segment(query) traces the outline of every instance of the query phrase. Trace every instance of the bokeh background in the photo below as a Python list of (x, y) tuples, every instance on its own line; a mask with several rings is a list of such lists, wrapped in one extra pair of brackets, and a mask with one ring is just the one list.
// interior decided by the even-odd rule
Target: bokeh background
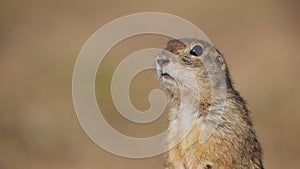
[[(80, 126), (73, 107), (72, 98), (72, 73), (76, 59), (84, 43), (97, 29), (116, 18), (138, 12), (152, 11), (170, 13), (189, 20), (205, 32), (208, 36), (225, 55), (236, 87), (241, 94), (248, 102), (248, 106), (251, 111), (257, 133), (264, 149), (264, 163), (267, 168), (277, 169), (282, 168), (298, 168), (300, 164), (300, 105), (299, 100), (300, 92), (299, 88), (300, 57), (299, 53), (300, 45), (300, 0), (255, 0), (251, 1), (241, 0), (213, 1), (206, 0), (138, 1), (131, 0), (117, 1), (110, 1), (46, 0), (42, 1), (34, 0), (23, 1), (11, 0), (0, 0), (0, 7), (0, 126), (0, 169), (94, 169), (104, 168), (119, 169), (146, 168), (144, 169), (163, 168), (163, 156), (144, 159), (131, 159), (115, 156), (101, 149), (89, 139)], [(127, 39), (115, 46), (108, 54), (100, 66), (96, 81), (96, 90), (98, 102), (106, 118), (113, 127), (123, 133), (134, 136), (141, 137), (158, 133), (164, 129), (165, 125), (164, 116), (152, 123), (147, 125), (133, 124), (121, 117), (115, 109), (110, 96), (110, 82), (113, 71), (120, 61), (134, 51), (149, 47), (163, 47), (168, 38), (154, 35), (143, 35)], [(133, 80), (130, 90), (130, 96), (134, 105), (142, 111), (150, 106), (147, 100), (149, 92), (154, 88), (158, 88), (159, 84), (155, 77), (155, 72), (150, 70), (141, 73)]]

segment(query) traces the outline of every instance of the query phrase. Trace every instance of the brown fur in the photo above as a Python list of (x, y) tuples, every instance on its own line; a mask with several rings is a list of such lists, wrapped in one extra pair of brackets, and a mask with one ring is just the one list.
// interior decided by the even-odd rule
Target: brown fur
[[(174, 39), (169, 41), (165, 49), (176, 55), (164, 54), (164, 58), (170, 62), (163, 66), (158, 66), (158, 69), (166, 68), (176, 83), (171, 80), (165, 80), (160, 73), (159, 76), (164, 87), (169, 94), (169, 102), (167, 106), (167, 110), (170, 117), (168, 142), (171, 144), (180, 133), (184, 130), (183, 119), (186, 114), (182, 114), (180, 107), (182, 102), (181, 98), (187, 99), (189, 104), (199, 103), (199, 112), (189, 112), (188, 116), (193, 118), (193, 122), (192, 129), (184, 139), (167, 153), (167, 161), (166, 168), (173, 169), (263, 169), (262, 158), (262, 151), (253, 129), (251, 119), (244, 100), (240, 96), (238, 92), (233, 88), (228, 70), (222, 54), (210, 43), (203, 41), (188, 39), (178, 40)], [(210, 77), (201, 59), (206, 59), (209, 63), (213, 63), (225, 72), (226, 82), (226, 97), (225, 108), (216, 129), (208, 140), (204, 144), (199, 143), (199, 138), (202, 132), (202, 125), (207, 122), (207, 116), (214, 107), (211, 101), (211, 93), (214, 88), (210, 82)], [(201, 94), (199, 98), (193, 98), (196, 96), (192, 88), (187, 87), (187, 92), (179, 90), (178, 86), (189, 82), (189, 78), (186, 74), (181, 72), (191, 72), (195, 75), (198, 87)], [(199, 44), (203, 46), (204, 51), (203, 56), (195, 57), (191, 56), (189, 52), (194, 44)], [(218, 81), (218, 77), (214, 78)], [(183, 95), (186, 97), (181, 97)]]

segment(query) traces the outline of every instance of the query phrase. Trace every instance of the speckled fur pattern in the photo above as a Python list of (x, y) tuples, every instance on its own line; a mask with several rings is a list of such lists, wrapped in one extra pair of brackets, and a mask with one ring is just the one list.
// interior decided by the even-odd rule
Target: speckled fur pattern
[[(174, 144), (173, 142), (178, 135), (185, 130), (185, 123), (192, 123), (192, 129), (184, 139), (166, 154), (166, 169), (263, 169), (262, 158), (262, 149), (257, 139), (245, 101), (241, 98), (239, 94), (233, 87), (224, 57), (211, 43), (204, 41), (192, 39), (180, 39), (182, 40), (171, 39), (167, 44), (165, 49), (173, 54), (172, 56), (165, 52), (161, 53), (157, 58), (157, 72), (160, 80), (169, 97), (169, 101), (167, 107), (167, 112), (169, 116), (169, 134), (167, 140), (170, 145)], [(212, 89), (209, 76), (201, 59), (205, 59), (212, 63), (217, 66), (225, 72), (226, 82), (226, 100), (223, 115), (219, 117), (219, 122), (216, 129), (208, 140), (202, 144), (198, 142), (202, 132), (202, 127), (206, 122), (206, 118), (212, 109), (214, 108), (211, 102), (211, 95)], [(191, 55), (189, 51), (196, 44), (203, 46), (203, 55), (195, 57)], [(187, 73), (192, 73), (193, 77), (196, 78), (197, 84), (196, 89), (190, 82), (191, 76)], [(162, 69), (172, 77), (172, 79), (165, 79), (161, 73)], [(163, 65), (158, 64), (158, 59), (163, 59), (169, 61)], [(199, 104), (198, 111), (192, 110), (194, 104)], [(194, 92), (197, 88), (200, 92), (199, 96)], [(179, 86), (184, 86), (184, 90), (179, 90)], [(180, 110), (180, 106), (186, 108)]]

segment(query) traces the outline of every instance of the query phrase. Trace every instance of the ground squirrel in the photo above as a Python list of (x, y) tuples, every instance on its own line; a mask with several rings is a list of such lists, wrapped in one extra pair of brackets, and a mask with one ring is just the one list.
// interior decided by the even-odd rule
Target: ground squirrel
[[(191, 129), (181, 141), (168, 151), (167, 158), (166, 168), (171, 169), (259, 169), (263, 169), (261, 147), (257, 139), (245, 102), (233, 87), (227, 67), (223, 56), (211, 43), (202, 40), (186, 39), (172, 39), (167, 44), (165, 50), (156, 57), (157, 73), (161, 82), (169, 97), (167, 108), (169, 119), (169, 127), (168, 144), (172, 145), (173, 141), (185, 130), (185, 127), (192, 123)], [(219, 88), (218, 80), (219, 76), (213, 77), (217, 84), (212, 87), (212, 77), (207, 70), (217, 68), (223, 70), (225, 77), (225, 95), (224, 110), (221, 115), (219, 114), (214, 115), (214, 109), (218, 102), (212, 103), (212, 93), (214, 89)], [(201, 135), (205, 135), (208, 129), (203, 127), (208, 121), (217, 124), (213, 133), (204, 140), (201, 141)], [(196, 87), (191, 84), (192, 78), (195, 78), (196, 83)], [(194, 105), (198, 105), (198, 111), (193, 110)], [(202, 63), (205, 59), (207, 64)]]

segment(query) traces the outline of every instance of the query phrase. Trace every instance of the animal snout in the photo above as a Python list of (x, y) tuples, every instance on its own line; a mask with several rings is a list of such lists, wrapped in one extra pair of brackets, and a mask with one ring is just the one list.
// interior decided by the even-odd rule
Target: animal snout
[(168, 58), (166, 56), (162, 55), (158, 55), (157, 58), (157, 62), (160, 67), (162, 67), (169, 63), (170, 62)]

